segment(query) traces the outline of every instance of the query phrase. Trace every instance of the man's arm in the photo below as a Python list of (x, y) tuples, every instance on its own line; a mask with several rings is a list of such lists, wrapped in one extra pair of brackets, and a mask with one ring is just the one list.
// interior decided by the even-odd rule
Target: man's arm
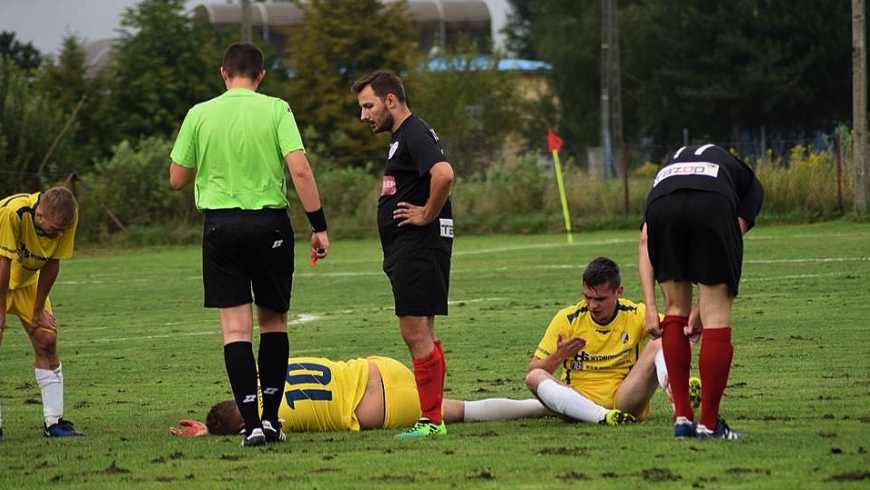
[(195, 175), (195, 169), (184, 167), (174, 162), (172, 162), (169, 169), (170, 177), (170, 185), (172, 189), (177, 191), (182, 189), (188, 185), (193, 179)]
[[(322, 207), (317, 186), (314, 175), (306, 156), (302, 150), (295, 150), (286, 155), (285, 161), (298, 196), (306, 213), (319, 211), (322, 218)], [(329, 250), (329, 241), (326, 229), (313, 232), (311, 240), (312, 255), (318, 259), (325, 258)]]
[(437, 218), (446, 202), (449, 197), (454, 177), (454, 172), (452, 167), (447, 161), (442, 161), (432, 166), (429, 171), (431, 176), (429, 197), (423, 209), (423, 217), (426, 224), (430, 223)]
[(52, 331), (56, 331), (56, 323), (53, 316), (45, 314), (45, 304), (49, 294), (59, 274), (60, 262), (58, 259), (49, 259), (46, 264), (40, 270), (38, 278), (36, 294), (33, 309), (33, 316), (31, 326), (33, 329), (40, 328)]
[(640, 279), (646, 311), (645, 329), (651, 337), (656, 338), (661, 337), (661, 331), (659, 321), (659, 315), (656, 300), (656, 293), (654, 273), (648, 251), (648, 237), (647, 224), (643, 223), (638, 248), (638, 264)]
[(576, 355), (586, 344), (586, 340), (575, 336), (563, 341), (560, 335), (557, 341), (557, 349), (545, 358), (540, 358), (533, 356), (528, 367), (528, 372), (538, 369), (541, 369), (552, 375), (561, 365), (565, 360)]
[(6, 302), (11, 273), (11, 259), (4, 256), (0, 256), (0, 331), (5, 328), (6, 314)]
[(430, 194), (424, 206), (416, 206), (408, 202), (398, 202), (392, 216), (398, 220), (398, 227), (410, 225), (421, 226), (426, 226), (437, 218), (450, 195), (450, 191), (454, 178), (454, 173), (452, 167), (448, 162), (442, 161), (432, 166), (429, 170), (430, 176)]

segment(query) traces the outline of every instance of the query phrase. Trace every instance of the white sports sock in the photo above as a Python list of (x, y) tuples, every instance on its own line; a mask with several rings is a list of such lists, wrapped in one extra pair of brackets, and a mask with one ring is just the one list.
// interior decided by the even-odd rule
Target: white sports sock
[(591, 401), (572, 388), (552, 379), (546, 379), (538, 385), (537, 396), (547, 407), (556, 412), (584, 422), (597, 423), (604, 419), (609, 410)]
[(64, 403), (62, 364), (55, 370), (51, 370), (36, 368), (35, 370), (37, 383), (41, 391), (45, 423), (47, 427), (57, 423), (62, 416)]
[(529, 418), (542, 417), (548, 414), (549, 410), (536, 399), (530, 399), (518, 400), (503, 398), (491, 398), (482, 400), (468, 401), (464, 401), (464, 422), (493, 421), (518, 419), (523, 418)]
[(663, 390), (667, 391), (668, 387), (667, 374), (667, 370), (664, 358), (663, 350), (659, 350), (656, 354), (654, 360), (655, 365), (656, 369), (656, 375), (660, 386)]

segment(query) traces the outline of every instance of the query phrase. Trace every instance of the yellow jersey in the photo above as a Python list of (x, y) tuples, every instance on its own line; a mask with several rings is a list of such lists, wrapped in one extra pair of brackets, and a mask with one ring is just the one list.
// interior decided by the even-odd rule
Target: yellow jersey
[(563, 362), (560, 380), (603, 406), (612, 406), (612, 394), (636, 363), (648, 336), (645, 330), (645, 305), (620, 298), (617, 302), (615, 315), (609, 323), (602, 325), (594, 321), (588, 310), (585, 299), (574, 305), (560, 310), (551, 321), (535, 352), (535, 358), (544, 359), (556, 350), (559, 336), (564, 340), (576, 336), (585, 340), (586, 344), (580, 352)]
[(59, 237), (47, 237), (35, 225), (34, 218), (41, 193), (11, 195), (0, 202), (0, 255), (11, 259), (11, 265), (9, 289), (14, 290), (28, 286), (37, 281), (39, 270), (51, 259), (66, 259), (72, 257), (78, 215), (70, 228)]

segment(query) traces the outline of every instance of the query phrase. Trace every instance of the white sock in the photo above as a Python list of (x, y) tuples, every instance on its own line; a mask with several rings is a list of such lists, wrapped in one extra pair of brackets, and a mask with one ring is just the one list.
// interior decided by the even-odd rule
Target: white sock
[(552, 379), (546, 379), (538, 385), (537, 396), (548, 408), (560, 414), (579, 420), (592, 423), (597, 423), (604, 419), (609, 410), (591, 401), (572, 388)]
[(63, 408), (64, 402), (62, 364), (55, 370), (51, 370), (36, 368), (35, 372), (38, 385), (41, 391), (45, 423), (47, 427), (57, 423), (63, 414)]
[(503, 398), (492, 398), (483, 400), (467, 401), (464, 402), (464, 422), (492, 421), (542, 417), (548, 414), (549, 410), (536, 399), (530, 399), (518, 400)]
[(660, 386), (663, 390), (667, 391), (668, 387), (667, 370), (664, 358), (663, 350), (659, 350), (656, 354), (654, 360), (655, 365), (656, 369), (656, 375)]

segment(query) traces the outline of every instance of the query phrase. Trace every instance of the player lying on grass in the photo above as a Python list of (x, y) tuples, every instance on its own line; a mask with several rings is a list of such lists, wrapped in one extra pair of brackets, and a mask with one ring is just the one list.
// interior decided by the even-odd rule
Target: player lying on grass
[[(623, 289), (618, 265), (609, 258), (599, 257), (590, 262), (583, 272), (583, 299), (576, 304), (562, 309), (553, 317), (530, 362), (526, 379), (527, 386), (547, 407), (567, 420), (616, 425), (634, 422), (646, 418), (649, 412), (651, 398), (659, 386), (670, 394), (660, 338), (645, 343), (648, 337), (645, 330), (646, 312), (644, 304), (637, 304), (621, 297)], [(694, 405), (700, 403), (700, 380), (692, 377), (690, 385)], [(553, 375), (559, 368), (562, 372), (558, 379)]]
[[(324, 358), (289, 358), (284, 398), (279, 410), (282, 427), (290, 432), (355, 431), (374, 429), (401, 429), (413, 426), (419, 419), (421, 412), (414, 375), (404, 364), (392, 358), (374, 356), (344, 361), (335, 361)], [(476, 401), (444, 400), (442, 408), (444, 420), (448, 422), (463, 422), (505, 420), (524, 418), (543, 417), (552, 414), (536, 399), (515, 400), (504, 398), (491, 398)], [(193, 420), (180, 420), (181, 428), (170, 428), (171, 434), (188, 436), (217, 435), (236, 435), (243, 429), (244, 423), (233, 400), (225, 400), (214, 405), (208, 413), (205, 423)]]

